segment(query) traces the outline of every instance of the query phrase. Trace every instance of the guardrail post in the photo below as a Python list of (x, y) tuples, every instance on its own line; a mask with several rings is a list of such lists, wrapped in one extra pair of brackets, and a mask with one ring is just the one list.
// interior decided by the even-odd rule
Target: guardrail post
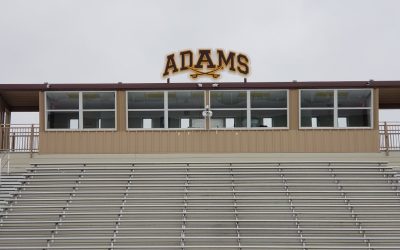
[(384, 125), (384, 132), (385, 148), (386, 156), (389, 156), (389, 148), (390, 146), (389, 141), (389, 137), (387, 123), (385, 120)]
[(16, 137), (15, 132), (12, 133), (11, 142), (11, 150), (14, 151), (15, 151), (15, 141)]
[(33, 156), (33, 150), (34, 134), (34, 126), (32, 123), (31, 127), (30, 140), (29, 151), (30, 149), (30, 158), (34, 157)]
[(4, 130), (4, 125), (2, 124), (0, 124), (0, 149), (4, 149), (4, 138), (3, 140), (4, 136), (3, 137)]

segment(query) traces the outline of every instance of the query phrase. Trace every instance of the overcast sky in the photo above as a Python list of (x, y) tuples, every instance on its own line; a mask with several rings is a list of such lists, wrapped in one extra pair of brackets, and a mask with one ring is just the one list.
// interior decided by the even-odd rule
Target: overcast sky
[[(103, 0), (0, 0), (0, 83), (72, 83), (137, 82), (160, 82), (166, 55), (186, 49), (217, 48), (241, 52), (249, 56), (251, 63), (251, 74), (248, 81), (291, 81), (364, 80), (400, 80), (400, 14), (400, 0), (288, 0), (264, 1), (208, 0), (197, 1), (179, 0), (145, 0), (141, 1)], [(242, 81), (241, 76), (224, 73), (220, 81)], [(172, 77), (172, 81), (190, 81), (186, 74)], [(400, 120), (398, 113), (387, 118)]]

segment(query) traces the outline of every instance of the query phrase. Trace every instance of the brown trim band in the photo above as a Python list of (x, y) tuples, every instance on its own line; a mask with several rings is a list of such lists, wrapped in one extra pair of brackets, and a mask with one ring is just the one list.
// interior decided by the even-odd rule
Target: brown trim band
[(201, 89), (205, 90), (218, 89), (295, 89), (318, 88), (400, 88), (400, 81), (322, 81), (320, 82), (237, 82), (202, 83), (201, 82), (195, 83), (192, 82), (188, 83), (93, 83), (89, 84), (85, 83), (79, 84), (26, 84), (0, 84), (0, 91), (45, 91), (88, 90), (170, 90), (190, 90)]

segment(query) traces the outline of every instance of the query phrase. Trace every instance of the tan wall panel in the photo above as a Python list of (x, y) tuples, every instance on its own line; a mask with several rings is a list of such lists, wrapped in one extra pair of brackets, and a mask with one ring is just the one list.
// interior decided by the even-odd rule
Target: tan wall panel
[(292, 130), (297, 130), (299, 127), (299, 90), (295, 89), (291, 89), (293, 90), (289, 90), (289, 128)]
[(82, 153), (86, 154), (95, 153), (211, 153), (258, 152), (379, 152), (379, 137), (375, 130), (309, 130), (287, 131), (217, 131), (174, 131), (162, 132), (158, 131), (106, 132), (44, 132), (41, 136), (41, 153)]

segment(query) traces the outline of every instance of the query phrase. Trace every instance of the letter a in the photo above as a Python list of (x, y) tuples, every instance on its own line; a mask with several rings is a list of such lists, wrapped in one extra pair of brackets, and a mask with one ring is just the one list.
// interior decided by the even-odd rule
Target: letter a
[(199, 50), (199, 57), (195, 66), (195, 68), (203, 68), (202, 64), (207, 63), (207, 68), (215, 68), (214, 62), (213, 64), (210, 54), (211, 52), (211, 50)]
[(178, 72), (178, 67), (177, 69), (176, 63), (174, 58), (174, 54), (171, 54), (167, 56), (167, 60), (165, 70), (163, 75), (164, 77), (168, 75), (170, 70), (172, 69), (173, 74), (174, 73)]

